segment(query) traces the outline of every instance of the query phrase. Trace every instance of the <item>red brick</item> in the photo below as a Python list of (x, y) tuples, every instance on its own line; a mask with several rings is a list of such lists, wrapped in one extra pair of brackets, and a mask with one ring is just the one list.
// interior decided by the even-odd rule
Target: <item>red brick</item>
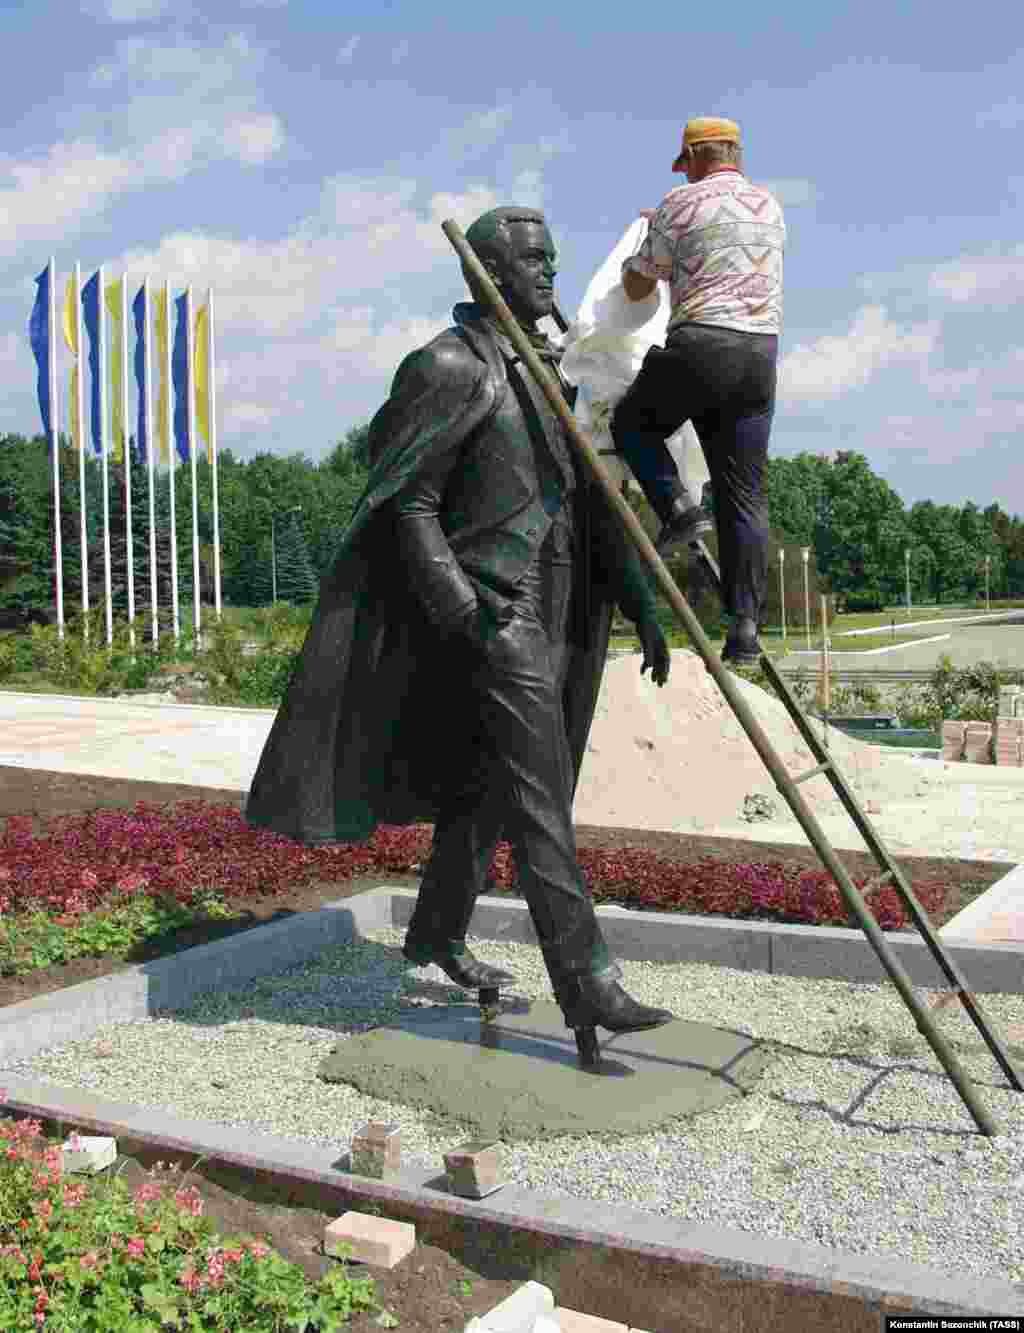
[(414, 1249), (416, 1243), (415, 1228), (413, 1224), (377, 1217), (373, 1215), (350, 1211), (328, 1224), (324, 1233), (324, 1248), (327, 1254), (335, 1254), (341, 1243), (347, 1243), (352, 1249), (345, 1257), (360, 1262), (388, 1269), (392, 1268)]

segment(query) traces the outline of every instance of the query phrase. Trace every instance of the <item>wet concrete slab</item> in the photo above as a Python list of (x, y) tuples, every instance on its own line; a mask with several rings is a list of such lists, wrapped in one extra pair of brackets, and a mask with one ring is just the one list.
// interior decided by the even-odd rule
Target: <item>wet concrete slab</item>
[(597, 1033), (602, 1063), (593, 1073), (579, 1067), (574, 1037), (555, 1003), (519, 1000), (490, 1023), (483, 1022), (476, 1004), (451, 1004), (420, 1010), (388, 1025), (344, 1039), (322, 1063), (318, 1075), (327, 1081), (349, 1083), (364, 1093), (472, 1123), (478, 1136), (514, 1141), (561, 1134), (633, 1134), (645, 1132), (674, 1117), (702, 1114), (751, 1089), (775, 1055), (750, 1035), (679, 1019), (651, 1031), (628, 1034)]

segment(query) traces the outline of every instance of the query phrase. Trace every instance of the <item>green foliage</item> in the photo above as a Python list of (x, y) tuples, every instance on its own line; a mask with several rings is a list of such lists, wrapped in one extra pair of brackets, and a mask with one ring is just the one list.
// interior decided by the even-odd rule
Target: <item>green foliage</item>
[(884, 592), (880, 586), (876, 585), (872, 587), (864, 587), (855, 592), (847, 593), (844, 600), (844, 610), (848, 612), (875, 612), (883, 610), (886, 604)]
[(200, 897), (192, 909), (168, 899), (155, 899), (147, 895), (133, 895), (113, 900), (102, 909), (68, 921), (54, 919), (51, 913), (41, 910), (13, 915), (0, 921), (0, 975), (23, 975), (49, 965), (65, 963), (77, 957), (100, 957), (108, 954), (123, 958), (140, 942), (212, 916), (223, 918), (223, 904), (218, 896), (209, 893)]
[(999, 689), (1010, 681), (1009, 673), (1002, 673), (992, 662), (981, 662), (969, 667), (956, 669), (948, 655), (943, 655), (923, 691), (917, 713), (924, 725), (940, 731), (942, 720), (980, 721), (995, 722), (998, 714)]
[(277, 595), (280, 600), (301, 605), (314, 601), (318, 592), (318, 582), (311, 563), (307, 546), (297, 513), (291, 512), (282, 516), (277, 525), (276, 551)]
[(342, 1246), (341, 1259), (316, 1283), (309, 1282), (299, 1266), (285, 1261), (264, 1242), (245, 1235), (220, 1237), (202, 1213), (202, 1195), (173, 1169), (157, 1164), (146, 1184), (131, 1193), (118, 1176), (69, 1182), (61, 1171), (57, 1142), (41, 1138), (38, 1123), (0, 1121), (0, 1141), (6, 1148), (0, 1163), (0, 1328), (35, 1328), (40, 1313), (51, 1333), (159, 1333), (163, 1329), (204, 1331), (245, 1329), (249, 1333), (337, 1333), (356, 1313), (377, 1311), (380, 1327), (395, 1327), (397, 1321), (379, 1305), (372, 1277), (350, 1277), (345, 1262), (352, 1250)]

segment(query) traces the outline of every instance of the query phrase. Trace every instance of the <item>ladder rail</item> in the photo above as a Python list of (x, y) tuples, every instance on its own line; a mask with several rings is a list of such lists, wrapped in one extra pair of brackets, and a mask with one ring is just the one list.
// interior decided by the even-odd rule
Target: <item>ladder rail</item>
[[(577, 422), (554, 375), (542, 362), (456, 221), (444, 220), (441, 227), (462, 261), (464, 271), (473, 275), (479, 296), (489, 306), (560, 421), (570, 441), (623, 524), (656, 586), (661, 590), (672, 609), (822, 861), (835, 880), (848, 907), (852, 911), (887, 972), (982, 1133), (990, 1137), (999, 1134), (999, 1127), (972, 1085), (943, 1034), (916, 995), (907, 973), (891, 950), (847, 872), (829, 844), (822, 829), (777, 754), (726, 665), (721, 662), (696, 617), (638, 519), (601, 462), (590, 439)], [(715, 566), (714, 573), (720, 590), (720, 577)]]
[[(760, 666), (818, 764), (795, 777), (787, 774), (786, 782), (775, 785), (789, 804), (788, 790), (818, 773), (826, 776), (884, 874), (872, 884), (888, 880), (898, 892), (931, 953), (973, 1023), (1015, 1090), (1024, 1091), (1024, 1083), (1001, 1039), (992, 1027), (975, 995), (968, 988), (962, 973), (938, 936), (927, 914), (918, 901), (902, 871), (891, 855), (838, 766), (814, 731), (794, 695), (772, 661), (762, 650)], [(702, 540), (698, 539), (690, 545), (721, 592), (719, 567)], [(815, 842), (815, 849), (821, 857), (821, 849)]]

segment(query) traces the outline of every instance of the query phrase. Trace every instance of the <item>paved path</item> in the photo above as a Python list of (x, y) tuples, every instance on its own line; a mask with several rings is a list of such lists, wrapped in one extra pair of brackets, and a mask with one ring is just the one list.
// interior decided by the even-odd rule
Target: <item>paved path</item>
[[(1024, 668), (1024, 612), (1007, 613), (997, 621), (959, 626), (956, 621), (914, 627), (920, 630), (920, 638), (931, 642), (909, 643), (884, 653), (860, 654), (856, 652), (832, 651), (832, 662), (837, 669), (855, 667), (867, 670), (929, 669), (937, 665), (941, 656), (948, 653), (955, 667), (962, 668), (987, 660), (1003, 667)], [(786, 668), (813, 665), (820, 660), (820, 653), (809, 657), (804, 653), (792, 652), (775, 663)], [(935, 642), (935, 636), (947, 634), (948, 638)], [(812, 634), (820, 633), (819, 627), (813, 627)], [(802, 639), (795, 646), (802, 647)], [(901, 631), (897, 620), (897, 633)]]

